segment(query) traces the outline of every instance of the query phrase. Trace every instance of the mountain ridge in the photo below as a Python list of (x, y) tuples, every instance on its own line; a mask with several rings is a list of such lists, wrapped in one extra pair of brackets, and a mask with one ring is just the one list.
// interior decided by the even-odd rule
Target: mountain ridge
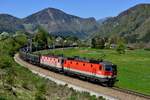
[(39, 25), (41, 26), (47, 31), (51, 34), (59, 36), (75, 36), (80, 38), (81, 39), (90, 39), (94, 37), (95, 36), (101, 36), (108, 37), (112, 35), (118, 35), (125, 38), (129, 42), (139, 42), (141, 41), (146, 42), (150, 42), (149, 37), (150, 39), (150, 4), (138, 4), (122, 12), (117, 16), (113, 17), (108, 17), (103, 19), (98, 22), (95, 18), (92, 17), (88, 18), (83, 18), (69, 14), (66, 13), (61, 10), (54, 8), (47, 8), (23, 18), (18, 18), (8, 14), (0, 14), (0, 32), (6, 31), (7, 32), (14, 32), (18, 30), (33, 32), (36, 30)]
[[(71, 35), (76, 36), (80, 38), (84, 38), (89, 34), (93, 32), (98, 29), (98, 25), (94, 17), (87, 18), (83, 18), (69, 14), (66, 13), (58, 9), (54, 8), (47, 8), (32, 14), (24, 18), (18, 18), (11, 15), (4, 14), (7, 18), (8, 15), (9, 17), (11, 16), (11, 18), (7, 19), (8, 25), (8, 23), (12, 23), (11, 19), (15, 18), (17, 18), (13, 20), (16, 21), (17, 19), (17, 25), (20, 24), (22, 26), (21, 30), (31, 31), (35, 31), (35, 30), (39, 25), (46, 29), (49, 33), (56, 35), (65, 35), (63, 36)], [(13, 32), (20, 29), (16, 28), (13, 28), (13, 27), (8, 29), (11, 29), (8, 31), (12, 32), (11, 31)], [(6, 20), (4, 19), (3, 18), (0, 22), (1, 26), (3, 26), (3, 22), (6, 22)], [(4, 28), (7, 26), (0, 28), (0, 29), (2, 33), (3, 30), (6, 31), (8, 30)], [(16, 25), (12, 25), (15, 27)]]
[(81, 37), (79, 36), (81, 33), (81, 36), (85, 34), (86, 35), (88, 35), (89, 31), (92, 31), (96, 29), (97, 25), (97, 23), (95, 19), (93, 18), (82, 18), (68, 14), (60, 10), (52, 8), (47, 8), (43, 10), (42, 10), (27, 17), (23, 19), (25, 24), (31, 24), (29, 25), (33, 24), (33, 28), (35, 24), (36, 26), (40, 24), (42, 26), (47, 29), (49, 33), (60, 34), (58, 33), (63, 33), (64, 35), (69, 32), (72, 34), (76, 34), (76, 36)]
[[(127, 41), (132, 43), (133, 42), (138, 42), (142, 41), (145, 42), (149, 42), (150, 40), (149, 41), (144, 39), (145, 35), (149, 34), (150, 33), (150, 31), (148, 27), (149, 25), (150, 27), (150, 23), (148, 24), (147, 22), (147, 27), (143, 28), (144, 23), (150, 18), (150, 4), (139, 4), (135, 6), (128, 9), (124, 11), (119, 14), (118, 15), (118, 16), (110, 18), (103, 22), (104, 23), (100, 26), (99, 27), (99, 32), (95, 34), (98, 34), (96, 35), (106, 36), (110, 36), (116, 34), (124, 37)], [(142, 36), (141, 34), (146, 34)], [(137, 31), (139, 30), (142, 32)], [(141, 28), (143, 30), (140, 30)], [(150, 36), (150, 35), (147, 35), (149, 36)]]
[(22, 23), (21, 19), (20, 19), (9, 14), (0, 14), (0, 32), (6, 31), (9, 32), (14, 31), (19, 29), (24, 30), (24, 25), (23, 27)]

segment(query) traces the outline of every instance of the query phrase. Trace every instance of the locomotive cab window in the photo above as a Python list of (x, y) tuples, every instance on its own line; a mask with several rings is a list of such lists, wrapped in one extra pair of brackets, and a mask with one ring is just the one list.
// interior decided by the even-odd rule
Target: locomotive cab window
[(108, 71), (112, 71), (112, 66), (110, 65), (105, 65), (105, 70)]

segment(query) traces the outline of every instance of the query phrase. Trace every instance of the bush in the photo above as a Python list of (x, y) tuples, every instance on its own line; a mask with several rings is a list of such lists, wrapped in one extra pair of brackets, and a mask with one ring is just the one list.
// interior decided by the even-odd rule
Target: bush
[(37, 86), (37, 91), (35, 100), (46, 100), (45, 96), (44, 96), (46, 92), (46, 84), (44, 83), (38, 83)]
[(12, 86), (14, 86), (15, 82), (15, 78), (16, 74), (13, 68), (9, 68), (7, 71), (6, 83)]
[(0, 61), (0, 68), (2, 68), (3, 69), (12, 67), (12, 64), (9, 58), (10, 57), (5, 56), (1, 56), (0, 59), (1, 63)]
[(0, 96), (0, 100), (6, 100), (4, 97)]
[(68, 100), (77, 100), (77, 97), (75, 95), (71, 95), (69, 99), (68, 97)]
[(43, 95), (39, 94), (36, 94), (35, 99), (36, 100), (46, 100), (46, 99)]
[(94, 48), (104, 49), (105, 45), (105, 39), (100, 37), (96, 37), (92, 39), (91, 42), (91, 47)]
[(150, 51), (150, 48), (144, 48), (144, 50), (149, 51)]
[(125, 52), (125, 48), (124, 44), (119, 44), (116, 49), (116, 51), (120, 54), (124, 54)]
[(98, 100), (107, 100), (101, 96), (100, 97), (99, 95)]
[(118, 39), (116, 51), (120, 54), (124, 54), (125, 52), (126, 47), (125, 44), (125, 40), (123, 38), (119, 38), (121, 39)]
[(90, 100), (97, 100), (96, 95), (92, 95), (90, 98)]

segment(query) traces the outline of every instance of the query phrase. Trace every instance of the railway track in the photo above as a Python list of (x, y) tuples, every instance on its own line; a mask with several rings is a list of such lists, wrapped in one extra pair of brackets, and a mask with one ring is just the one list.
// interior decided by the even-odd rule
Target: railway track
[(149, 100), (150, 100), (150, 95), (148, 95), (137, 92), (131, 90), (125, 89), (118, 87), (112, 87), (112, 89), (126, 93), (134, 95), (145, 98)]
[(87, 90), (90, 90), (98, 94), (101, 94), (105, 96), (110, 98), (111, 99), (128, 100), (150, 100), (150, 96), (128, 90), (123, 89), (116, 87), (110, 88), (99, 86), (101, 85), (94, 84), (84, 81), (74, 78), (73, 78), (66, 76), (53, 72), (43, 69), (34, 65), (28, 63), (19, 58), (19, 56), (17, 53), (14, 58), (16, 62), (25, 67), (29, 69), (30, 70), (34, 71), (43, 75), (51, 77), (54, 79), (60, 80), (66, 83), (67, 84), (71, 84), (77, 87), (83, 88)]

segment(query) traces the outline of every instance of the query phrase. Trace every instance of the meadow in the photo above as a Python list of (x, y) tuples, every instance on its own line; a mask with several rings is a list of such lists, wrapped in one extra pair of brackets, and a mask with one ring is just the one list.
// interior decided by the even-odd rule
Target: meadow
[(35, 53), (48, 54), (52, 53), (57, 54), (63, 54), (68, 57), (78, 56), (83, 57), (95, 59), (103, 59), (107, 61), (111, 61), (112, 62), (118, 66), (118, 80), (119, 80), (115, 85), (119, 87), (128, 89), (132, 90), (146, 94), (149, 94), (150, 96), (150, 51), (142, 50), (143, 49), (133, 50), (127, 50), (125, 54), (119, 54), (114, 50), (103, 49), (103, 50), (98, 49), (86, 48), (73, 48), (69, 49), (51, 50), (46, 50), (38, 52)]

